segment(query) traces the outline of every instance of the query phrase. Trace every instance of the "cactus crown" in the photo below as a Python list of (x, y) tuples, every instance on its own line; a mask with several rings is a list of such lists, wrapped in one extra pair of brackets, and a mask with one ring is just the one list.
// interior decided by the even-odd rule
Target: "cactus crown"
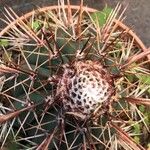
[(64, 105), (64, 108), (70, 112), (75, 112), (78, 114), (82, 114), (86, 116), (91, 114), (90, 113), (93, 111), (100, 105), (104, 102), (108, 101), (109, 100), (113, 90), (112, 81), (112, 80), (108, 72), (104, 69), (100, 63), (91, 61), (87, 60), (89, 61), (77, 61), (75, 62), (70, 66), (65, 67), (64, 70), (62, 77), (59, 77), (59, 80), (57, 90), (57, 95), (60, 95)]

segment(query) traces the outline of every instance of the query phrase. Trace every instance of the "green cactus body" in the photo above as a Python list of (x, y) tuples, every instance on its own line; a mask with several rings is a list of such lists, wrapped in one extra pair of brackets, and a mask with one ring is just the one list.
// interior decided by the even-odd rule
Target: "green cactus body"
[(1, 149), (5, 148), (9, 150), (12, 146), (15, 149), (36, 149), (40, 150), (51, 149), (66, 149), (70, 150), (83, 149), (97, 150), (106, 149), (145, 149), (138, 143), (142, 142), (142, 127), (145, 131), (144, 138), (148, 139), (146, 135), (149, 130), (149, 121), (147, 115), (144, 116), (145, 111), (141, 111), (137, 105), (142, 105), (146, 111), (147, 107), (144, 105), (150, 105), (149, 98), (149, 63), (146, 57), (149, 53), (143, 52), (133, 37), (129, 36), (130, 31), (119, 28), (119, 21), (122, 17), (117, 15), (122, 5), (117, 5), (114, 10), (105, 8), (104, 10), (94, 13), (95, 10), (80, 6), (71, 6), (68, 0), (68, 5), (65, 5), (61, 0), (58, 6), (54, 7), (41, 8), (20, 18), (15, 14), (11, 8), (5, 9), (10, 26), (8, 25), (6, 30), (0, 31), (0, 60), (0, 122), (1, 126), (0, 133), (0, 143)]

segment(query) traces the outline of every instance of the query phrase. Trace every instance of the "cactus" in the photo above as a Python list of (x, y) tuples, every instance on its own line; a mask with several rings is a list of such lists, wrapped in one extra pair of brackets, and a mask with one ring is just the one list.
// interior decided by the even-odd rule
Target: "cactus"
[(57, 7), (50, 7), (38, 9), (22, 17), (18, 17), (14, 11), (10, 8), (5, 8), (5, 21), (8, 25), (5, 29), (0, 32), (1, 57), (0, 66), (0, 125), (1, 123), (0, 137), (1, 149), (35, 149), (39, 150), (52, 149), (68, 149), (72, 150), (79, 149), (132, 149), (137, 150), (143, 149), (149, 144), (143, 141), (142, 137), (148, 140), (149, 127), (150, 123), (148, 111), (148, 107), (150, 104), (149, 94), (150, 96), (149, 57), (150, 51), (142, 48), (135, 37), (131, 36), (131, 30), (120, 28), (119, 24), (123, 19), (123, 13), (118, 15), (121, 8), (119, 3), (114, 10), (106, 7), (101, 11), (94, 12), (93, 9), (89, 9), (83, 6), (83, 2), (78, 6), (72, 6), (68, 0), (66, 6), (63, 0), (60, 0)]

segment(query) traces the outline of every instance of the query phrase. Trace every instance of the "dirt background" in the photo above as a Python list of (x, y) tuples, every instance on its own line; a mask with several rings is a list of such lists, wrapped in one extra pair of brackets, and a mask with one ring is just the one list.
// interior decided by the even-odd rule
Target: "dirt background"
[[(118, 2), (121, 2), (123, 7), (126, 7), (128, 4), (128, 7), (125, 14), (126, 18), (125, 23), (126, 24), (132, 29), (133, 29), (146, 45), (148, 48), (150, 45), (150, 9), (150, 0), (84, 0), (84, 5), (95, 8), (100, 10), (101, 9), (107, 4), (109, 5), (107, 6), (115, 7)], [(57, 0), (0, 0), (0, 17), (2, 17), (3, 11), (4, 13), (3, 8), (4, 6), (8, 6), (12, 7), (19, 16), (23, 15), (26, 12), (28, 12), (32, 10), (38, 6), (43, 7), (45, 6), (57, 4)], [(71, 4), (79, 4), (80, 2), (80, 0), (70, 0)], [(0, 21), (0, 28), (2, 29), (4, 25), (2, 21)]]

